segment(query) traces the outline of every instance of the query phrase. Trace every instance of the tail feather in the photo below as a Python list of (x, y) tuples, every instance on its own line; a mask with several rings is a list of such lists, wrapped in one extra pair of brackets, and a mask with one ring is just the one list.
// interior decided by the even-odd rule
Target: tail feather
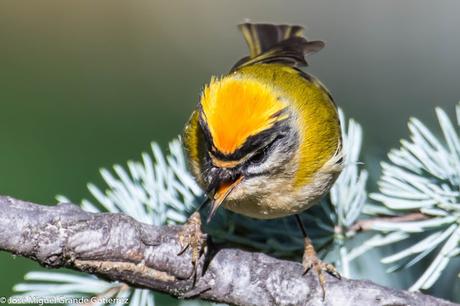
[(242, 33), (250, 51), (250, 57), (253, 58), (267, 51), (279, 42), (292, 37), (302, 37), (304, 31), (303, 27), (299, 26), (264, 24), (259, 24), (245, 23), (239, 25), (239, 28)]
[(239, 27), (249, 48), (250, 55), (242, 59), (235, 65), (233, 69), (255, 63), (283, 63), (294, 67), (303, 66), (307, 66), (305, 55), (314, 53), (320, 50), (324, 47), (324, 42), (320, 41), (308, 41), (304, 36), (304, 27), (296, 25), (280, 25), (243, 23)]

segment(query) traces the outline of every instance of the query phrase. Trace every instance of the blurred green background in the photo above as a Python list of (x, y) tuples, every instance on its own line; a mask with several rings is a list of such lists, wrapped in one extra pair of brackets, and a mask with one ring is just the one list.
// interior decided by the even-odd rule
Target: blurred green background
[[(0, 193), (40, 203), (54, 203), (55, 194), (63, 194), (76, 201), (87, 196), (86, 185), (88, 181), (100, 183), (98, 169), (139, 157), (141, 152), (149, 149), (150, 141), (155, 140), (163, 145), (180, 133), (185, 122), (196, 103), (202, 86), (213, 75), (224, 73), (241, 57), (246, 54), (246, 48), (235, 25), (245, 20), (304, 24), (309, 38), (326, 40), (328, 46), (318, 54), (311, 57), (308, 71), (318, 76), (332, 92), (338, 105), (363, 125), (365, 131), (364, 156), (374, 180), (378, 175), (378, 161), (407, 134), (406, 123), (409, 116), (416, 116), (435, 128), (434, 106), (439, 105), (451, 113), (460, 97), (459, 74), (460, 68), (460, 2), (417, 0), (279, 1), (191, 0), (171, 1), (25, 1), (3, 0), (0, 6)], [(8, 295), (26, 271), (38, 266), (32, 262), (0, 252), (0, 295)]]

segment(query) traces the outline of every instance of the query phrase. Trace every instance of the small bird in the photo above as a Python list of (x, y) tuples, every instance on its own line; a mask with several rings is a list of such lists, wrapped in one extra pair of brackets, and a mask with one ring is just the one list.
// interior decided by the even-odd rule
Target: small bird
[[(324, 297), (324, 270), (340, 278), (334, 267), (319, 260), (298, 215), (319, 201), (329, 190), (342, 170), (343, 155), (340, 124), (337, 109), (329, 92), (320, 81), (299, 68), (307, 65), (305, 56), (321, 50), (324, 46), (323, 41), (308, 41), (303, 35), (303, 26), (243, 23), (239, 27), (249, 48), (249, 55), (238, 61), (227, 75), (213, 77), (203, 90), (197, 107), (186, 126), (183, 138), (192, 173), (199, 184), (205, 191), (211, 205), (208, 222), (220, 206), (237, 213), (257, 219), (270, 219), (295, 215), (304, 236), (305, 246), (303, 260), (305, 273), (311, 268), (317, 272)], [(200, 216), (197, 211), (190, 218), (180, 235), (179, 240), (184, 249), (190, 246), (192, 250), (192, 260), (195, 264), (201, 252)]]

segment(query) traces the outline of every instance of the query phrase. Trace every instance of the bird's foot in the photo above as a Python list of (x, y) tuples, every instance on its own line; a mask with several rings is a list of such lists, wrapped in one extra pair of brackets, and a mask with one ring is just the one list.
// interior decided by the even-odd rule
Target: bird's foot
[(317, 274), (320, 286), (321, 285), (323, 301), (325, 298), (326, 292), (325, 287), (326, 281), (324, 272), (328, 273), (341, 280), (341, 275), (332, 264), (326, 263), (321, 261), (317, 256), (316, 252), (310, 239), (307, 236), (304, 241), (304, 252), (303, 259), (302, 263), (304, 268), (304, 273), (305, 275), (309, 270), (313, 270)]
[(201, 229), (201, 218), (198, 211), (191, 215), (187, 221), (183, 226), (179, 234), (179, 242), (181, 249), (178, 255), (182, 255), (189, 247), (191, 250), (191, 257), (193, 268), (192, 273), (189, 277), (194, 276), (194, 280), (196, 280), (197, 263), (201, 255), (203, 254), (206, 247), (206, 234), (203, 233)]

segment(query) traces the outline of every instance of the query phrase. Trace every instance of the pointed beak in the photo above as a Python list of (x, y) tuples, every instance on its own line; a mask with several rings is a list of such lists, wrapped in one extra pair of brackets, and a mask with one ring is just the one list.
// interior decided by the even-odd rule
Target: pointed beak
[(222, 183), (216, 188), (214, 193), (211, 205), (211, 207), (207, 220), (208, 224), (209, 223), (211, 219), (215, 214), (217, 210), (228, 196), (238, 184), (240, 184), (243, 179), (243, 176), (239, 176), (236, 180)]

